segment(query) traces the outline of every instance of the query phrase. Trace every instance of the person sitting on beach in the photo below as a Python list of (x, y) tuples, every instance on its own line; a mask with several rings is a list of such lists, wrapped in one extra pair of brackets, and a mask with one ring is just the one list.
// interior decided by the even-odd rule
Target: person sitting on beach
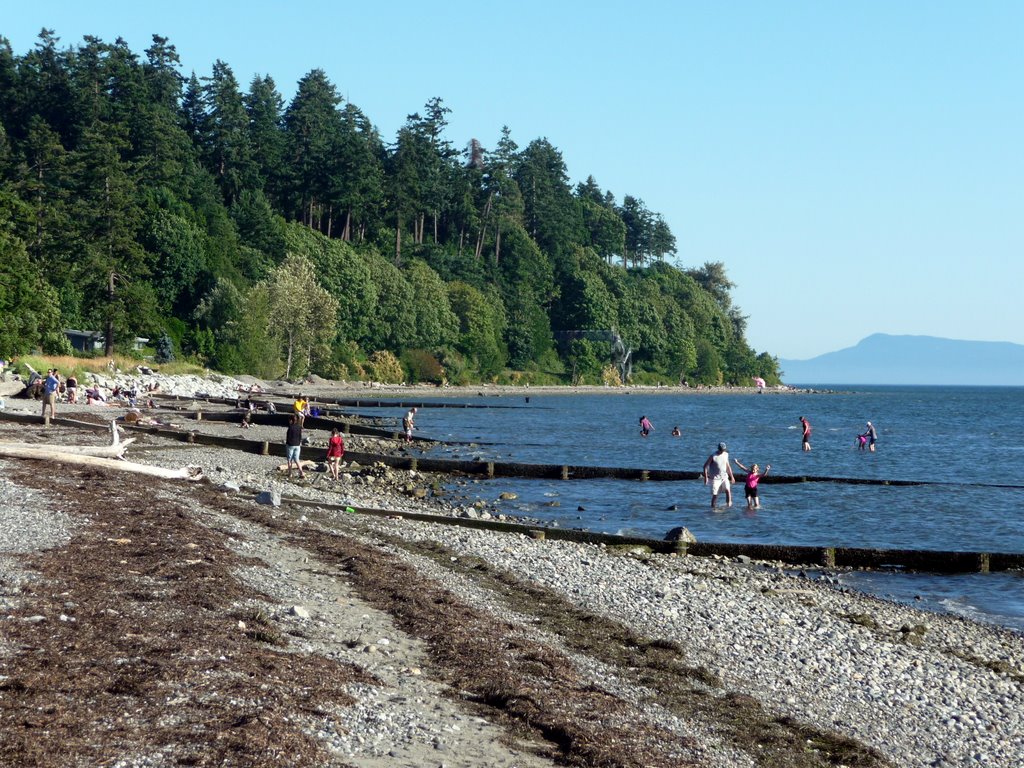
[(297, 418), (299, 423), (302, 424), (306, 415), (308, 415), (309, 404), (304, 395), (300, 394), (293, 404), (293, 410), (294, 414)]
[(751, 468), (746, 467), (739, 460), (733, 459), (734, 463), (741, 469), (749, 473), (745, 480), (744, 488), (747, 505), (747, 510), (760, 509), (758, 490), (758, 486), (761, 479), (767, 475), (771, 468), (771, 465), (766, 465), (765, 472), (762, 474), (757, 463), (753, 464)]

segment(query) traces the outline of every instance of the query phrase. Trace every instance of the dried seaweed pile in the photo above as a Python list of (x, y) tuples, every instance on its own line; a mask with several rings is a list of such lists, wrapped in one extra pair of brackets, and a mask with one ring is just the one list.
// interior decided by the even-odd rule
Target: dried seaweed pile
[(144, 756), (173, 764), (204, 766), (290, 766), (324, 764), (322, 748), (300, 728), (306, 718), (352, 702), (343, 690), (350, 681), (369, 681), (365, 673), (322, 658), (287, 653), (263, 641), (277, 635), (261, 615), (240, 616), (231, 606), (257, 596), (239, 584), (230, 571), (241, 561), (225, 547), (224, 535), (196, 523), (183, 504), (156, 500), (142, 485), (97, 473), (68, 471), (43, 481), (24, 470), (16, 478), (22, 485), (45, 487), (67, 513), (86, 517), (89, 522), (68, 546), (30, 558), (25, 564), (43, 577), (19, 597), (19, 609), (2, 624), (6, 643), (14, 652), (0, 656), (0, 764), (21, 766), (98, 765)]

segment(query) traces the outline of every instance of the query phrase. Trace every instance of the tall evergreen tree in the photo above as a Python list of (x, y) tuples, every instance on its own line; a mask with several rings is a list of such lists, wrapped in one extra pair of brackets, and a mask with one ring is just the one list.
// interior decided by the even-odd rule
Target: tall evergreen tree
[(230, 67), (221, 60), (217, 60), (204, 88), (206, 115), (204, 148), (208, 166), (213, 173), (228, 205), (236, 201), (243, 190), (255, 188), (257, 184), (257, 165), (253, 158), (249, 129), (249, 120), (238, 84)]
[(287, 134), (287, 160), (290, 166), (289, 194), (289, 213), (310, 227), (329, 233), (333, 226), (334, 210), (329, 202), (336, 161), (334, 153), (341, 124), (341, 118), (337, 108), (342, 100), (322, 69), (314, 69), (299, 81), (297, 93), (285, 112), (284, 118)]

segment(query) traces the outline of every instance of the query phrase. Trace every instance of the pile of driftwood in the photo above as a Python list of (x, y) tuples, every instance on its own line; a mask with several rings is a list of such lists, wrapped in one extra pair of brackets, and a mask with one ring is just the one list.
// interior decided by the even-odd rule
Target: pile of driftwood
[(186, 467), (175, 470), (127, 461), (123, 458), (125, 451), (134, 439), (121, 440), (116, 421), (110, 423), (111, 444), (107, 446), (51, 445), (32, 443), (0, 442), (0, 456), (22, 459), (38, 460), (118, 470), (168, 479), (179, 479), (196, 480), (202, 478), (202, 470), (197, 467)]

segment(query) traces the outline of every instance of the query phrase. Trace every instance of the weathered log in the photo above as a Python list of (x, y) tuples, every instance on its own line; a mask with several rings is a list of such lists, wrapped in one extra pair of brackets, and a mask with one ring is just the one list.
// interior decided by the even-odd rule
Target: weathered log
[(123, 455), (128, 446), (135, 442), (135, 437), (121, 442), (116, 421), (112, 421), (110, 427), (113, 442), (108, 446), (84, 446), (72, 445), (62, 446), (50, 444), (30, 443), (0, 442), (0, 447), (5, 451), (5, 455), (10, 455), (9, 451), (18, 451), (29, 453), (39, 450), (57, 451), (63, 453), (108, 458), (123, 459)]
[(141, 464), (118, 459), (90, 456), (66, 452), (48, 447), (32, 446), (30, 451), (16, 450), (9, 450), (5, 444), (0, 444), (0, 455), (12, 458), (47, 461), (58, 463), (117, 470), (167, 479), (175, 479), (198, 480), (202, 478), (202, 470), (198, 467), (186, 467), (179, 469), (169, 469), (161, 467)]

